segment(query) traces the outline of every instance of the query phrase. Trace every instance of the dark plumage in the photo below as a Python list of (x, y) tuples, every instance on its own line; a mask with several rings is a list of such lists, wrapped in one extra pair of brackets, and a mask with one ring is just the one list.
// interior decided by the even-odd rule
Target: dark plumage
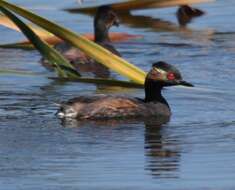
[(127, 118), (139, 118), (158, 117), (163, 116), (170, 117), (171, 113), (170, 108), (167, 102), (161, 93), (162, 88), (166, 86), (182, 85), (189, 86), (193, 86), (189, 83), (183, 81), (180, 73), (175, 67), (164, 62), (156, 62), (153, 66), (147, 75), (145, 81), (145, 99), (141, 99), (132, 97), (122, 96), (106, 95), (86, 96), (82, 96), (72, 99), (67, 102), (63, 104), (58, 112), (58, 116), (62, 118), (76, 118), (80, 120), (85, 119), (95, 120), (104, 119)]
[(178, 21), (181, 26), (185, 26), (189, 23), (190, 23), (193, 18), (201, 16), (206, 13), (202, 12), (204, 11), (194, 8), (193, 8), (187, 5), (182, 5), (184, 6), (180, 6), (176, 14), (177, 16)]
[(119, 20), (117, 15), (112, 9), (110, 6), (102, 6), (97, 9), (97, 12), (94, 19), (94, 26), (95, 42), (104, 47), (113, 53), (119, 56), (121, 56), (119, 52), (113, 46), (109, 37), (109, 29), (113, 26), (119, 26)]
[[(94, 41), (98, 44), (107, 49), (117, 56), (121, 56), (119, 52), (115, 49), (110, 40), (109, 35), (109, 29), (113, 26), (117, 26), (119, 25), (119, 21), (118, 17), (115, 12), (114, 12), (110, 6), (102, 6), (97, 9), (97, 12), (94, 19), (94, 31), (95, 39)], [(55, 46), (55, 48), (61, 52), (75, 67), (78, 71), (79, 72), (91, 72), (95, 74), (95, 76), (101, 77), (105, 77), (105, 78), (109, 76), (109, 72), (108, 68), (102, 65), (89, 57), (84, 53), (78, 49), (66, 43), (62, 43), (60, 44)], [(50, 65), (44, 59), (42, 63), (45, 67), (50, 68)]]

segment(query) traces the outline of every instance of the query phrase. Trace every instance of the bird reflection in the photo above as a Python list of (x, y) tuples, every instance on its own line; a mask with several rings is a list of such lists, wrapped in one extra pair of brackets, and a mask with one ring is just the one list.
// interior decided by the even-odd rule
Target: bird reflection
[(178, 25), (171, 22), (162, 20), (157, 18), (153, 18), (149, 16), (138, 15), (134, 15), (130, 12), (124, 12), (126, 13), (119, 14), (119, 15), (121, 22), (121, 23), (133, 28), (148, 28), (158, 32), (163, 32), (176, 31), (180, 30), (179, 26)]
[(150, 117), (148, 118), (137, 118), (137, 117), (122, 119), (123, 118), (111, 119), (106, 119), (108, 118), (101, 120), (103, 119), (97, 120), (89, 120), (87, 119), (79, 120), (71, 118), (62, 118), (61, 121), (61, 125), (64, 127), (71, 127), (69, 128), (77, 127), (81, 127), (85, 125), (92, 126), (116, 126), (124, 124), (138, 124), (143, 123), (147, 126), (151, 125), (159, 127), (160, 126), (165, 123), (169, 122), (170, 118), (169, 116), (160, 116), (157, 118)]
[(162, 129), (161, 125), (155, 124), (146, 124), (145, 133), (145, 154), (147, 159), (147, 163), (145, 169), (148, 171), (150, 171), (151, 175), (157, 178), (177, 178), (177, 172), (179, 168), (180, 154), (180, 152), (177, 147), (177, 141), (175, 140), (168, 139), (164, 136), (163, 132), (164, 126)]
[(95, 127), (100, 126), (115, 127), (120, 126), (123, 124), (136, 124), (136, 123), (140, 124), (144, 122), (145, 126), (145, 134), (144, 138), (145, 144), (145, 151), (146, 161), (145, 170), (150, 172), (150, 175), (157, 178), (177, 178), (180, 161), (180, 152), (179, 147), (177, 147), (178, 142), (174, 139), (169, 139), (165, 136), (164, 131), (165, 126), (161, 125), (168, 123), (170, 118), (164, 117), (163, 118), (144, 120), (146, 121), (141, 121), (137, 119), (119, 120), (92, 121), (80, 121), (72, 119), (73, 120), (61, 120), (62, 127), (68, 127), (70, 128), (86, 126)]
[(198, 9), (192, 8), (186, 5), (185, 6), (181, 6), (176, 13), (179, 24), (179, 25), (172, 22), (163, 20), (158, 18), (153, 18), (149, 16), (135, 15), (134, 15), (130, 12), (126, 12), (119, 15), (122, 24), (126, 25), (133, 28), (139, 28), (150, 29), (156, 32), (173, 32), (186, 35), (186, 36), (190, 37), (194, 37), (194, 35), (207, 38), (212, 34), (213, 34), (213, 31), (209, 30), (194, 30), (190, 28), (187, 27), (187, 23), (188, 24), (196, 17), (200, 16), (204, 14), (204, 12)]

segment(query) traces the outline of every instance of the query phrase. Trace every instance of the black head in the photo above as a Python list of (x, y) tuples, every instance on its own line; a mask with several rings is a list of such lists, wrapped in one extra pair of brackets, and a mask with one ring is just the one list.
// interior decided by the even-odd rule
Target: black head
[(146, 83), (149, 82), (157, 83), (159, 87), (169, 86), (180, 85), (191, 87), (193, 87), (193, 85), (183, 80), (181, 75), (178, 69), (172, 65), (169, 64), (162, 61), (158, 61), (160, 62), (157, 62), (152, 65), (152, 69), (149, 72), (146, 77)]
[(119, 26), (119, 20), (117, 15), (114, 11), (110, 6), (104, 5), (106, 6), (100, 6), (97, 10), (95, 18), (94, 23), (96, 27), (106, 27), (104, 28), (108, 29), (114, 25), (115, 26)]
[(190, 7), (191, 6), (185, 5), (181, 5), (176, 14), (177, 16), (178, 21), (181, 26), (185, 26), (189, 23), (190, 23), (193, 18), (201, 16), (204, 14), (205, 14), (202, 10)]

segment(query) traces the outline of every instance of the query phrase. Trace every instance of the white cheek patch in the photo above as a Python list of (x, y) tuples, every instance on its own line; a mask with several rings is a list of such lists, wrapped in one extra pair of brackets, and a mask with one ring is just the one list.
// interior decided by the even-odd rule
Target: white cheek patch
[(158, 80), (165, 80), (163, 81), (167, 80), (167, 72), (159, 68), (153, 67), (153, 70), (158, 73)]

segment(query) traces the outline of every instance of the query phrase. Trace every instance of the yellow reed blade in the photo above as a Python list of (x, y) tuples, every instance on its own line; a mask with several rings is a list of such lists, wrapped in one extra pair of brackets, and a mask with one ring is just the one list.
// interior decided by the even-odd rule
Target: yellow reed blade
[[(0, 25), (4, 26), (10, 29), (14, 30), (18, 32), (21, 32), (21, 30), (7, 17), (3, 15), (0, 15)], [(36, 25), (28, 24), (29, 27), (39, 36), (44, 39), (44, 38), (48, 38), (54, 36), (54, 35), (41, 28), (34, 26)]]

